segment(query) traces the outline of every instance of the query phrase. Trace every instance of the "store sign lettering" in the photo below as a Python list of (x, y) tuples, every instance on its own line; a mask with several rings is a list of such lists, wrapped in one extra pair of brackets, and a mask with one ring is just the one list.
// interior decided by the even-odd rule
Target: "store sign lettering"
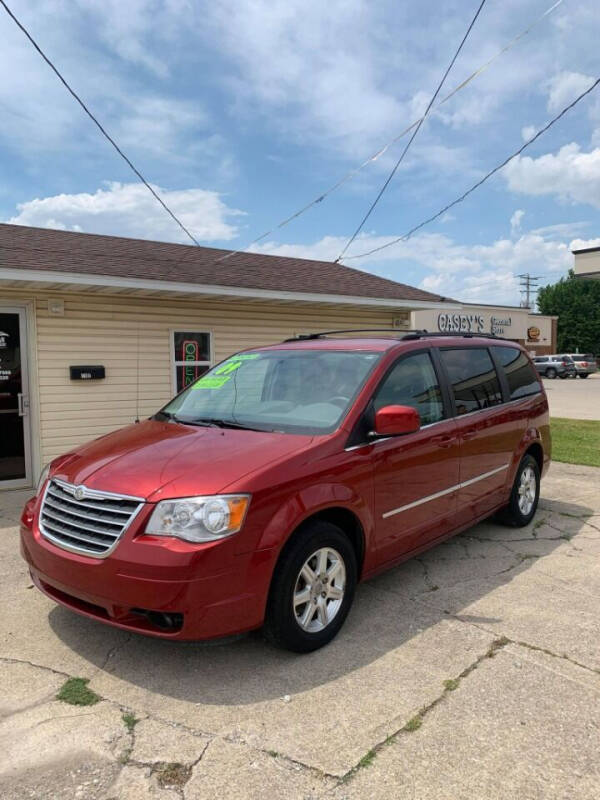
[[(475, 334), (485, 332), (485, 321), (483, 315), (465, 314), (455, 314), (443, 313), (438, 316), (438, 331), (446, 333), (471, 333)], [(505, 334), (507, 328), (512, 325), (512, 319), (509, 317), (500, 318), (493, 315), (490, 319), (489, 333), (501, 336)]]
[(0, 348), (4, 348), (8, 347), (7, 340), (10, 334), (0, 331)]
[(492, 334), (501, 336), (504, 335), (506, 328), (511, 326), (512, 322), (511, 317), (504, 318), (500, 318), (493, 316), (491, 318), (490, 331)]
[(481, 333), (484, 329), (484, 321), (482, 315), (449, 314), (443, 313), (438, 316), (438, 328), (440, 332), (459, 333)]

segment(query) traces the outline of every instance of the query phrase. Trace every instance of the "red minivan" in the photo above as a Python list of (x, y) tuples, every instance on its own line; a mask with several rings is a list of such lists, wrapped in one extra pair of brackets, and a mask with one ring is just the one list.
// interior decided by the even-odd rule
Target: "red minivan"
[(205, 374), (149, 419), (100, 438), (53, 461), (42, 473), (36, 495), (27, 503), (22, 516), (22, 552), (36, 586), (54, 600), (80, 613), (125, 629), (173, 639), (210, 639), (263, 627), (269, 640), (297, 652), (311, 651), (329, 642), (341, 628), (352, 602), (357, 584), (497, 512), (510, 526), (528, 525), (537, 509), (541, 476), (549, 465), (551, 446), (547, 397), (529, 356), (519, 345), (495, 337), (417, 333), (357, 338), (315, 334), (234, 355)]

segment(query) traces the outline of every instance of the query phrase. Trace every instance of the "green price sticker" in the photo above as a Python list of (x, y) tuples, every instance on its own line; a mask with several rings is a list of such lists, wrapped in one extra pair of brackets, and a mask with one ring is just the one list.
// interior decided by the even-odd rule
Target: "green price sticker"
[(219, 389), (230, 380), (230, 376), (226, 376), (218, 377), (208, 376), (210, 377), (204, 377), (199, 380), (194, 384), (193, 389)]

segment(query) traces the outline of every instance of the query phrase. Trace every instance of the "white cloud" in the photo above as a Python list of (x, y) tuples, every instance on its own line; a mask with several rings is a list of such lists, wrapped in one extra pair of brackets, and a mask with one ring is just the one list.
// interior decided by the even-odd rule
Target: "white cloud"
[[(517, 239), (499, 239), (488, 245), (462, 245), (443, 233), (423, 233), (364, 259), (348, 260), (344, 262), (349, 266), (366, 270), (405, 283), (417, 283), (421, 275), (420, 285), (423, 289), (457, 299), (480, 302), (518, 304), (519, 295), (517, 274), (534, 268), (557, 277), (565, 273), (572, 265), (571, 247), (564, 242), (547, 239), (538, 234), (524, 233)], [(281, 244), (270, 242), (254, 247), (254, 251), (289, 256), (328, 260), (336, 259), (346, 240), (342, 237), (328, 236), (310, 245)], [(363, 235), (356, 242), (357, 251), (369, 249), (388, 242), (390, 237)]]
[(584, 239), (576, 238), (570, 242), (569, 248), (572, 250), (591, 248), (600, 246), (600, 238)]
[(530, 234), (539, 235), (546, 239), (553, 238), (559, 238), (564, 240), (577, 236), (583, 232), (592, 223), (585, 221), (577, 221), (579, 222), (559, 223), (530, 230)]
[(562, 71), (553, 77), (548, 83), (548, 98), (547, 107), (548, 111), (553, 112), (560, 110), (584, 91), (594, 82), (595, 78), (578, 72)]
[(513, 214), (510, 219), (511, 232), (515, 232), (521, 228), (521, 223), (523, 218), (525, 214), (525, 211), (521, 209), (517, 209)]
[(523, 141), (527, 141), (533, 137), (536, 132), (536, 128), (531, 125), (525, 126), (521, 129), (521, 134)]
[[(99, 189), (94, 193), (63, 194), (29, 201), (18, 205), (18, 214), (6, 221), (16, 224), (167, 241), (190, 242), (187, 237), (142, 184), (125, 184), (110, 182), (105, 189)], [(198, 239), (206, 241), (230, 240), (237, 235), (237, 227), (228, 220), (243, 213), (224, 204), (218, 193), (200, 189), (166, 190), (158, 186), (153, 187), (173, 212)]]
[(555, 195), (564, 201), (574, 203), (586, 203), (600, 209), (600, 147), (584, 153), (578, 144), (572, 143), (562, 147), (556, 154), (549, 153), (536, 158), (526, 156), (517, 157), (506, 166), (502, 173), (510, 190), (523, 194), (536, 196), (547, 195)]

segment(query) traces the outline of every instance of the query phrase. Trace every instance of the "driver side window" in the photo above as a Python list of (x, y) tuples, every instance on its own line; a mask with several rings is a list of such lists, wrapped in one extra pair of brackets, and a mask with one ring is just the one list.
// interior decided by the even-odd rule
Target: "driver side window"
[(378, 389), (373, 401), (375, 412), (386, 405), (403, 405), (412, 407), (419, 413), (422, 426), (442, 420), (444, 416), (443, 400), (440, 388), (430, 355), (422, 352), (401, 359), (392, 369)]

